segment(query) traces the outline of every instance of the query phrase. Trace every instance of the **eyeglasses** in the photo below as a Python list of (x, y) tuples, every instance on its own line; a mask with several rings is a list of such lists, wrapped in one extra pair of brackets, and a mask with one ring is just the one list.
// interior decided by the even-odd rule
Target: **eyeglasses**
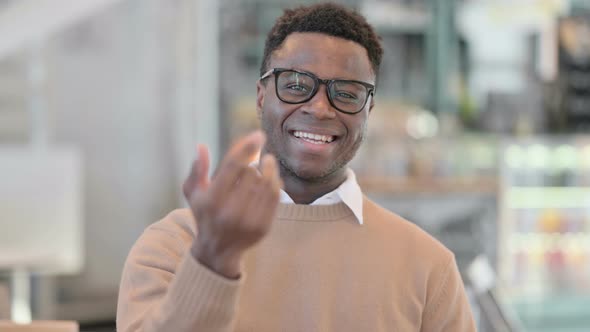
[(366, 104), (369, 96), (374, 94), (375, 86), (365, 82), (353, 80), (347, 80), (333, 79), (331, 80), (321, 79), (310, 73), (289, 69), (279, 68), (275, 68), (268, 71), (259, 78), (263, 80), (275, 74), (275, 88), (277, 97), (282, 101), (289, 104), (297, 104), (304, 103), (312, 99), (319, 89), (320, 84), (325, 84), (327, 88), (327, 94), (329, 102), (334, 108), (343, 113), (350, 114), (355, 114), (361, 112)]

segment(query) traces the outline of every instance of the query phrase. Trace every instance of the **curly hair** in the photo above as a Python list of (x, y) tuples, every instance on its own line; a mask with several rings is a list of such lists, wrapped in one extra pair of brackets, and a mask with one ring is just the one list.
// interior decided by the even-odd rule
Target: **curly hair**
[(276, 49), (280, 48), (285, 39), (291, 34), (297, 32), (315, 32), (337, 37), (356, 42), (362, 46), (367, 50), (369, 59), (373, 70), (377, 76), (383, 53), (383, 49), (380, 42), (380, 38), (362, 15), (344, 6), (333, 3), (322, 3), (314, 5), (298, 7), (293, 9), (287, 9), (277, 20), (267, 36), (265, 44), (263, 59), (260, 70), (260, 75), (263, 75), (268, 69), (271, 55)]

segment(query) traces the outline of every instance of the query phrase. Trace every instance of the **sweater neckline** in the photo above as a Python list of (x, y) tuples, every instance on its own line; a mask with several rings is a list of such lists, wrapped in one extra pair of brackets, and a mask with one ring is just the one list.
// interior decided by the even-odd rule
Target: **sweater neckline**
[(277, 210), (277, 219), (283, 220), (302, 221), (316, 222), (327, 221), (337, 221), (352, 216), (354, 219), (354, 215), (351, 209), (343, 202), (338, 202), (340, 203), (329, 205), (315, 205), (293, 204), (279, 203)]

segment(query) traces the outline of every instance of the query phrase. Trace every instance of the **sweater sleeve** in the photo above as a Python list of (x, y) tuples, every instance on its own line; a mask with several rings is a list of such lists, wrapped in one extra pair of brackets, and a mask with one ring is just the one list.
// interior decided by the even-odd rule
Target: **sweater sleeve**
[(239, 291), (243, 278), (239, 280), (230, 280), (216, 274), (200, 264), (189, 252), (190, 242), (168, 230), (150, 226), (135, 244), (130, 253), (125, 264), (119, 294), (117, 312), (117, 332), (155, 332), (159, 331), (192, 332), (206, 331), (211, 332), (232, 332), (236, 316)]
[(467, 298), (462, 280), (453, 255), (450, 259), (444, 266), (442, 270), (433, 276), (438, 282), (432, 283), (433, 287), (428, 289), (429, 294), (423, 316), (421, 331), (426, 332), (475, 332), (476, 328), (469, 302)]

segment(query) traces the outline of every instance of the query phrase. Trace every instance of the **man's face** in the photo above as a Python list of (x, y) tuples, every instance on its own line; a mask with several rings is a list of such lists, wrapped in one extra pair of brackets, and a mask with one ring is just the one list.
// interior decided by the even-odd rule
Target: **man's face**
[[(267, 136), (265, 152), (275, 155), (284, 170), (306, 181), (319, 181), (344, 170), (344, 166), (353, 158), (365, 135), (368, 117), (374, 98), (370, 96), (363, 110), (356, 114), (346, 114), (338, 111), (330, 104), (326, 91), (326, 86), (322, 84), (313, 99), (301, 104), (290, 104), (282, 102), (275, 93), (275, 78), (272, 76), (257, 84), (257, 109), (263, 129)], [(341, 79), (356, 80), (374, 84), (375, 78), (366, 50), (360, 45), (352, 41), (317, 33), (295, 33), (288, 36), (281, 47), (272, 53), (269, 69), (280, 68), (293, 69), (311, 73), (322, 79)], [(313, 139), (313, 135), (328, 136), (330, 142), (323, 142)]]

